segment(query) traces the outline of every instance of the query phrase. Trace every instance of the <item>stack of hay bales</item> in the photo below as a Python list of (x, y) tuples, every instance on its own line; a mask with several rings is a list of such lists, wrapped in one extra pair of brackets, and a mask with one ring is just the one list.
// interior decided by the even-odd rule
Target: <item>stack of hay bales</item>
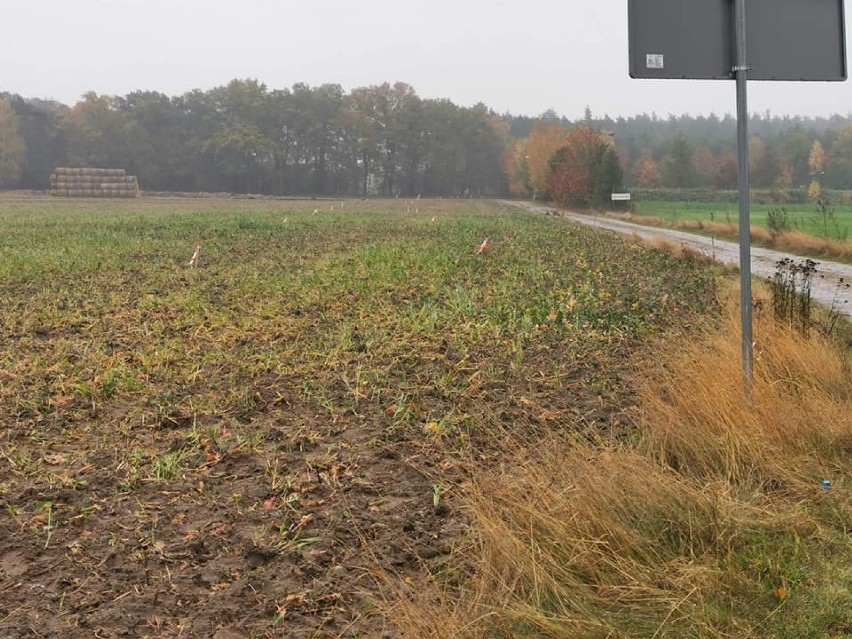
[(50, 195), (59, 197), (124, 198), (133, 198), (140, 196), (137, 176), (127, 176), (125, 169), (77, 168), (57, 168), (50, 178), (51, 186)]

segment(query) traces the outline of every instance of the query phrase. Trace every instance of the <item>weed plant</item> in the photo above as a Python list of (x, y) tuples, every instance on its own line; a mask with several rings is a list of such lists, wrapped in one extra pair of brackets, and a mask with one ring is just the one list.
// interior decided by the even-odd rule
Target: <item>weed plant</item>
[(773, 313), (776, 321), (783, 322), (798, 329), (806, 337), (810, 332), (812, 320), (811, 313), (812, 306), (811, 293), (813, 279), (817, 272), (818, 263), (810, 259), (805, 259), (797, 263), (792, 258), (784, 258), (776, 263), (776, 271), (770, 283)]
[(834, 204), (828, 199), (821, 198), (816, 201), (814, 218), (810, 221), (812, 225), (820, 230), (823, 237), (836, 239), (842, 241), (848, 240), (849, 235), (847, 226), (842, 226), (836, 212)]
[(767, 213), (767, 227), (772, 232), (778, 234), (792, 230), (793, 226), (791, 219), (784, 206), (776, 209), (770, 209)]

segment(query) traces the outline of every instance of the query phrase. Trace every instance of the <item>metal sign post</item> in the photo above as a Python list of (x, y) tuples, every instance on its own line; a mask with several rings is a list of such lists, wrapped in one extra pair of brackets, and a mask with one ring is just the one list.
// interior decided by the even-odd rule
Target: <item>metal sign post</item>
[(751, 396), (753, 379), (753, 353), (748, 145), (748, 113), (747, 90), (748, 80), (793, 81), (844, 81), (847, 77), (844, 0), (628, 0), (630, 55), (629, 68), (631, 77), (647, 79), (736, 79), (737, 131), (739, 166), (739, 231), (740, 251), (743, 377), (746, 394)]
[(750, 231), (750, 192), (748, 150), (748, 129), (747, 84), (748, 75), (745, 0), (735, 0), (735, 64), (732, 70), (736, 77), (739, 180), (739, 230), (741, 289), (742, 362), (744, 386), (747, 397), (751, 397), (753, 381), (753, 335), (752, 312)]

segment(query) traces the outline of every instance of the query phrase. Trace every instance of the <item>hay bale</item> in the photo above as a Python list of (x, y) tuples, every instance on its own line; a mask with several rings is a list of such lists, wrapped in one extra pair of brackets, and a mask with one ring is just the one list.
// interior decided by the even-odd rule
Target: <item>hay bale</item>
[(58, 176), (91, 177), (121, 177), (126, 176), (126, 170), (121, 169), (87, 168), (80, 168), (58, 167), (54, 173)]
[(135, 191), (137, 187), (133, 184), (121, 183), (102, 182), (96, 184), (94, 188), (98, 188), (103, 190), (120, 191)]
[(125, 169), (73, 168), (59, 167), (50, 177), (51, 195), (67, 197), (118, 197), (127, 198), (140, 196), (137, 176), (127, 176)]
[(99, 184), (99, 183), (122, 184), (128, 184), (136, 182), (136, 176), (105, 176), (53, 174), (50, 178), (51, 184), (58, 184), (71, 182), (78, 183)]
[(83, 180), (73, 180), (62, 178), (51, 182), (51, 188), (69, 188), (92, 189), (102, 188), (117, 189), (127, 189), (134, 190), (139, 187), (134, 177), (133, 181), (104, 181), (100, 178), (93, 178), (97, 181)]

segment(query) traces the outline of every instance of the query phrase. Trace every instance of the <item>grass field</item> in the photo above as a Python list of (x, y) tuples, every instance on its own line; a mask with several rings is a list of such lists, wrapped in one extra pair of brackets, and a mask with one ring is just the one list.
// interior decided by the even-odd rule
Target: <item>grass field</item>
[[(815, 204), (794, 204), (782, 205), (752, 204), (750, 208), (751, 212), (751, 223), (768, 229), (767, 219), (770, 210), (785, 209), (794, 228), (817, 236), (844, 239), (852, 238), (852, 205), (834, 205), (834, 219), (825, 219), (817, 210)], [(683, 220), (710, 222), (730, 223), (737, 224), (739, 213), (738, 203), (718, 203), (639, 201), (635, 203), (637, 214), (659, 217), (673, 224)]]
[[(848, 205), (825, 209), (820, 212), (815, 205), (788, 205), (782, 213), (780, 206), (753, 204), (751, 208), (751, 241), (756, 245), (794, 254), (843, 262), (852, 263), (852, 206)], [(733, 241), (738, 241), (738, 205), (728, 203), (670, 202), (647, 201), (635, 203), (636, 212), (626, 213), (611, 212), (610, 215), (645, 225), (670, 227)], [(775, 224), (769, 224), (770, 211), (774, 211)]]
[[(628, 432), (637, 398), (633, 380), (655, 356), (650, 347), (664, 334), (693, 327), (715, 305), (713, 276), (704, 266), (557, 219), (524, 214), (485, 202), (376, 202), (156, 199), (96, 202), (4, 197), (0, 201), (0, 436), (0, 635), (82, 637), (399, 637), (382, 613), (389, 585), (423, 584), (424, 574), (452, 580), (459, 571), (452, 552), (472, 535), (463, 482), (470, 464), (497, 471), (506, 459), (500, 443), (576, 432), (590, 439)], [(487, 236), (492, 248), (483, 256), (474, 252)], [(199, 263), (187, 265), (199, 245)]]

